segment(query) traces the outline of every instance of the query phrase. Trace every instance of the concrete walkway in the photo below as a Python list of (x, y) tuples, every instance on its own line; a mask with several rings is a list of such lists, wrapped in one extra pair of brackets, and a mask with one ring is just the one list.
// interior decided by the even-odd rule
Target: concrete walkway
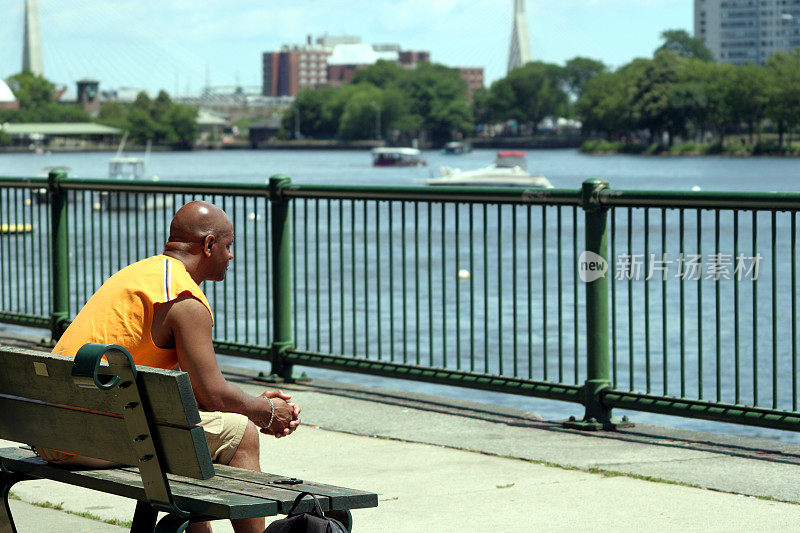
[[(321, 381), (284, 387), (303, 408), (303, 426), (288, 439), (262, 438), (262, 467), (267, 471), (379, 492), (379, 508), (354, 511), (355, 531), (566, 531), (578, 529), (691, 531), (782, 531), (795, 529), (800, 521), (800, 505), (785, 502), (800, 502), (800, 447), (756, 440), (642, 426), (615, 433), (586, 433), (563, 429), (556, 423), (541, 421), (536, 415), (492, 405)], [(45, 481), (31, 481), (15, 485), (13, 492), (22, 501), (12, 501), (20, 533), (43, 531), (122, 531), (118, 527), (25, 503), (46, 501), (76, 513), (88, 513), (103, 519), (131, 520), (134, 504), (128, 500)], [(244, 371), (228, 369), (228, 377), (255, 394), (265, 388)], [(618, 472), (647, 476), (705, 488), (639, 479)], [(217, 522), (214, 531), (232, 532), (229, 523)], [(752, 496), (772, 497), (784, 501), (770, 501)]]

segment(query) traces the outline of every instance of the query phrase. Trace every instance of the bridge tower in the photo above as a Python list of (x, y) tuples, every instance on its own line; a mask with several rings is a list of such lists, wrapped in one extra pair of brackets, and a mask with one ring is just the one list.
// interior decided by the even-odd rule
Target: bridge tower
[(27, 70), (36, 75), (43, 76), (43, 68), (41, 35), (39, 22), (37, 0), (26, 0), (25, 5), (24, 38), (23, 46), (22, 69)]
[(514, 10), (513, 27), (509, 52), (508, 65), (507, 72), (522, 66), (532, 60), (527, 24), (524, 7), (524, 0), (514, 0)]

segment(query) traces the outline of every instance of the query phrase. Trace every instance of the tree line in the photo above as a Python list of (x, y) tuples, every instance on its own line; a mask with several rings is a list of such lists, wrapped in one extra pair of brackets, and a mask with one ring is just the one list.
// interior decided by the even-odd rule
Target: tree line
[(670, 31), (663, 34), (665, 42), (650, 59), (636, 59), (612, 72), (602, 72), (588, 81), (576, 103), (576, 113), (583, 122), (584, 130), (625, 145), (651, 143), (652, 147), (663, 142), (669, 148), (677, 138), (709, 142), (712, 150), (722, 151), (726, 133), (744, 133), (752, 144), (766, 127), (777, 133), (777, 151), (783, 151), (786, 134), (794, 130), (800, 121), (800, 50), (774, 53), (762, 67), (751, 63), (743, 66), (714, 62), (711, 52), (699, 41), (680, 31)]
[(0, 109), (0, 123), (87, 122), (94, 120), (100, 123), (128, 131), (132, 142), (139, 144), (145, 144), (150, 141), (158, 145), (169, 145), (179, 147), (188, 147), (194, 144), (198, 134), (198, 128), (196, 123), (197, 108), (173, 102), (165, 91), (161, 91), (155, 99), (151, 99), (142, 91), (130, 105), (114, 101), (103, 102), (95, 119), (79, 104), (58, 103), (56, 86), (45, 78), (27, 71), (8, 77), (7, 83), (12, 90), (19, 103), (19, 109)]
[(433, 63), (422, 63), (415, 69), (405, 69), (389, 61), (380, 61), (366, 69), (357, 71), (351, 81), (340, 87), (307, 88), (301, 91), (283, 116), (281, 134), (284, 138), (303, 137), (350, 140), (383, 139), (403, 143), (417, 138), (438, 145), (448, 141), (472, 135), (485, 124), (513, 121), (520, 125), (517, 133), (536, 132), (538, 124), (546, 117), (570, 116), (572, 112), (570, 95), (578, 93), (587, 80), (607, 69), (600, 61), (578, 57), (562, 66), (540, 62), (532, 62), (512, 71), (508, 76), (493, 83), (489, 89), (480, 88), (469, 98), (466, 83), (456, 69)]

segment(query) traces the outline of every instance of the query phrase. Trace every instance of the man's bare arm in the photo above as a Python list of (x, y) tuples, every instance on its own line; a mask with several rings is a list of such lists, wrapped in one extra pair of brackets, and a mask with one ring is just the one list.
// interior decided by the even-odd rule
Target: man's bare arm
[[(195, 396), (201, 408), (210, 411), (220, 411), (240, 413), (246, 416), (261, 428), (276, 435), (289, 433), (295, 429), (299, 423), (296, 415), (299, 409), (284, 400), (289, 398), (278, 394), (269, 394), (273, 399), (274, 415), (269, 401), (264, 397), (254, 397), (244, 392), (237, 386), (227, 381), (219, 369), (212, 343), (212, 324), (211, 317), (206, 307), (198, 300), (190, 296), (182, 296), (166, 305), (170, 306), (165, 315), (164, 326), (172, 332), (180, 368), (189, 374)], [(271, 418), (273, 423), (266, 427)]]

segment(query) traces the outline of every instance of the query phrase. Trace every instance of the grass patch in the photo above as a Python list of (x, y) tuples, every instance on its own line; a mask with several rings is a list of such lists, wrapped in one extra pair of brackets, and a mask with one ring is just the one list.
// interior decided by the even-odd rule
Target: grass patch
[(105, 519), (88, 512), (78, 512), (64, 509), (63, 502), (56, 504), (47, 501), (41, 502), (26, 502), (12, 492), (8, 494), (10, 499), (23, 502), (37, 507), (56, 510), (64, 512), (68, 514), (95, 521), (104, 523), (129, 529), (132, 527), (132, 521), (127, 521), (115, 519)]
[(800, 144), (786, 142), (782, 145), (778, 145), (777, 140), (768, 138), (751, 144), (738, 139), (728, 140), (724, 143), (717, 141), (709, 143), (688, 142), (671, 146), (667, 146), (660, 143), (644, 144), (634, 144), (598, 139), (591, 139), (584, 142), (580, 148), (580, 152), (594, 154), (628, 154), (651, 155), (715, 155), (738, 156), (784, 156), (795, 157), (800, 156)]
[(514, 483), (508, 483), (510, 484), (500, 485), (496, 485), (496, 488), (499, 489), (511, 488), (512, 487), (516, 484)]

